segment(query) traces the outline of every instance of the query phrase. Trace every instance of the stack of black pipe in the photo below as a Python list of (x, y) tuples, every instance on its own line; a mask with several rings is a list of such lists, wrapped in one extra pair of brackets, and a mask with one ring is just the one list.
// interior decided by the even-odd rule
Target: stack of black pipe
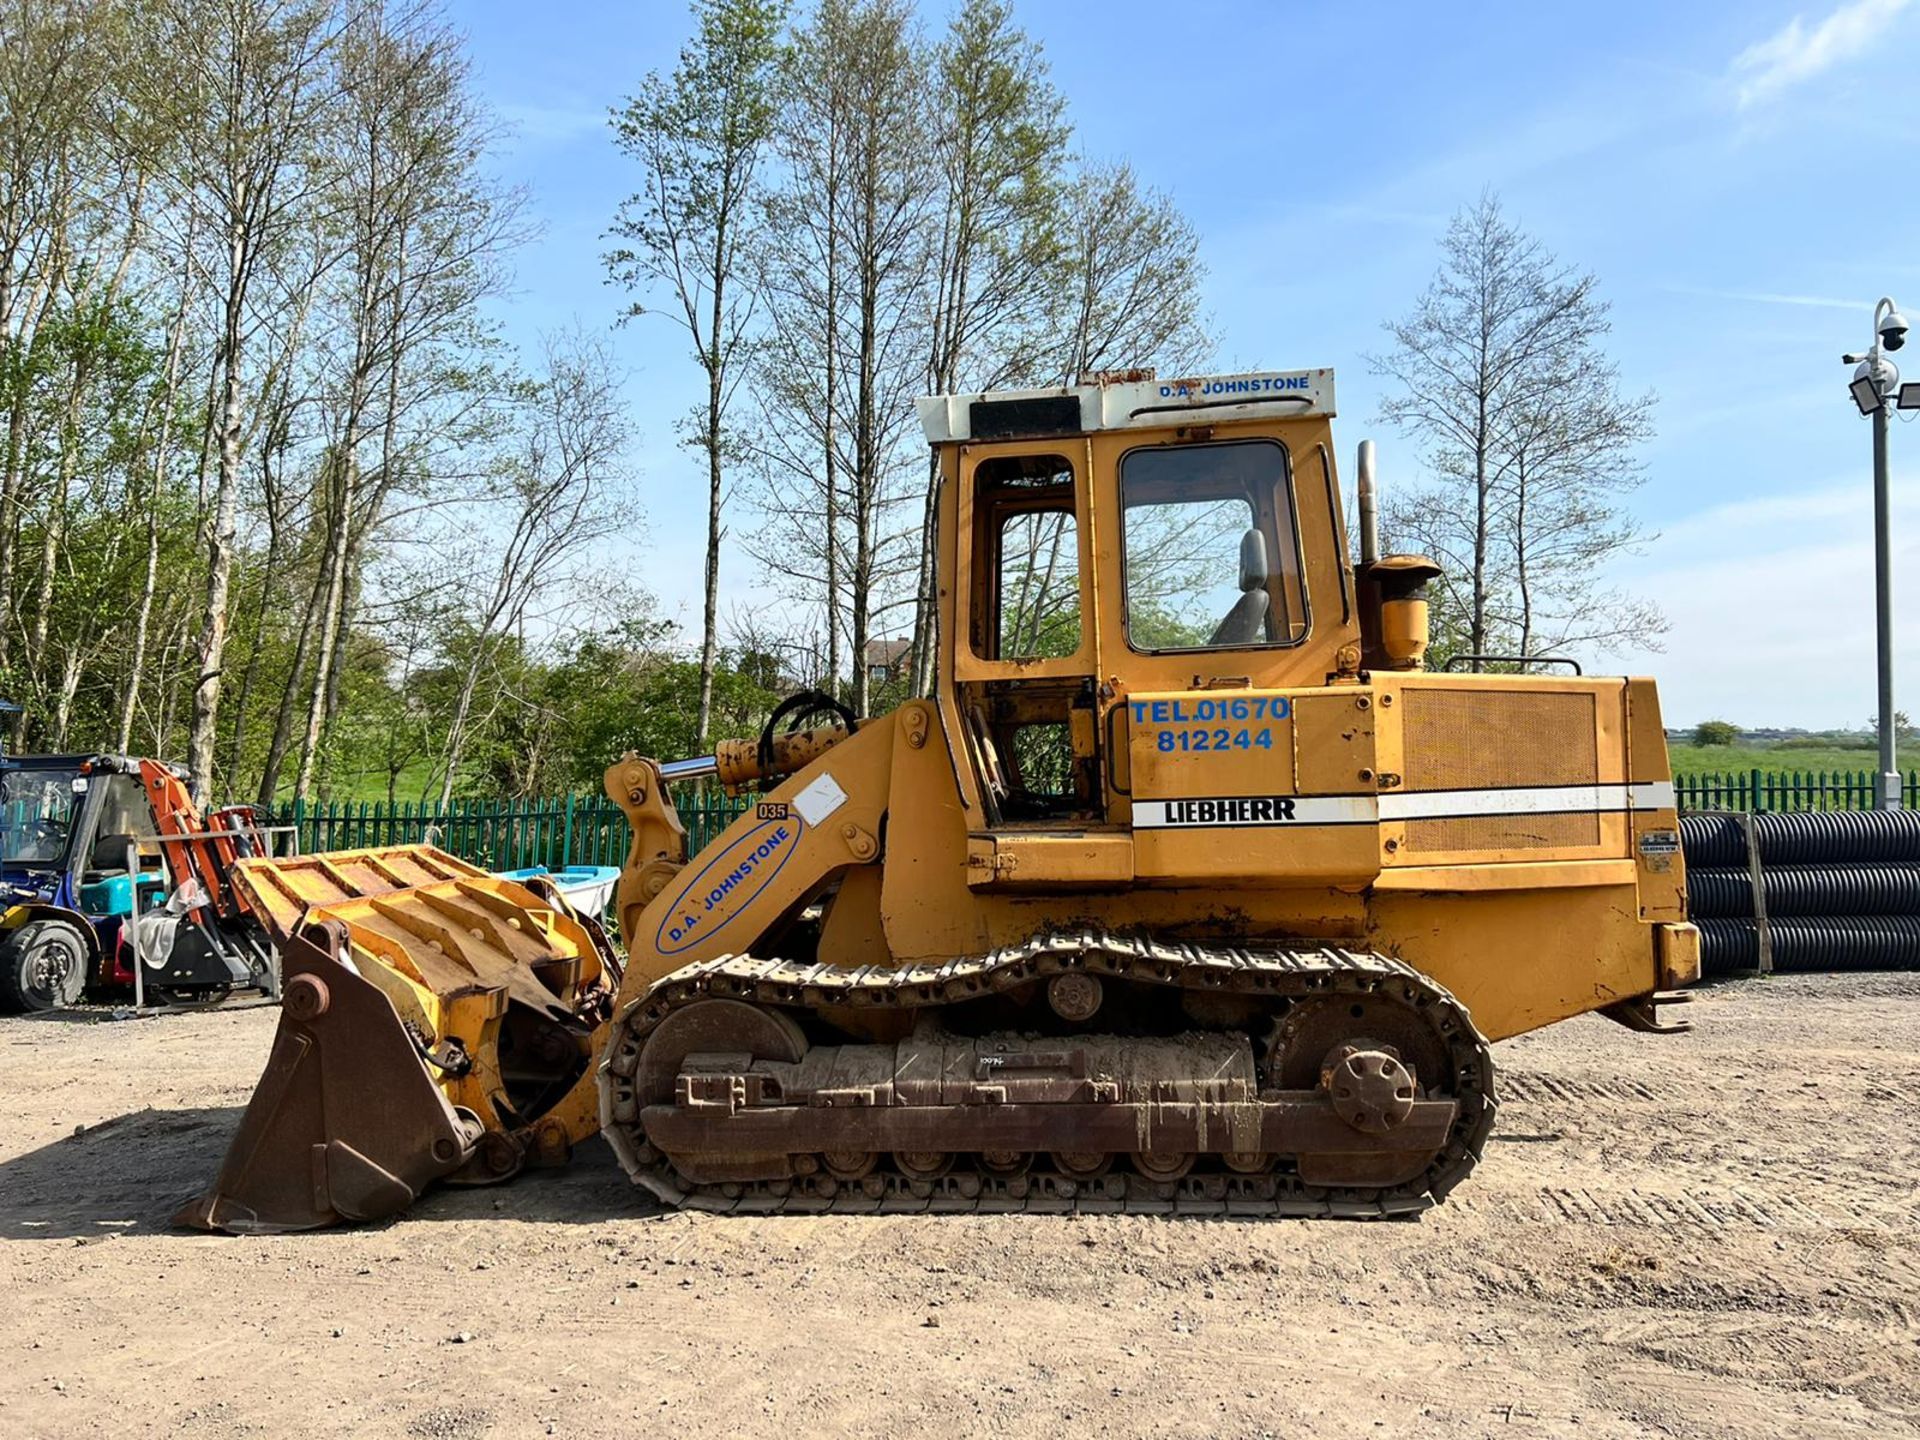
[[(1760, 856), (1774, 968), (1785, 971), (1920, 969), (1920, 810), (1758, 814), (1752, 817), (1753, 834)], [(1717, 811), (1682, 816), (1681, 827), (1691, 914), (1702, 932), (1703, 968), (1707, 974), (1753, 969), (1760, 954), (1745, 830), (1738, 817)]]

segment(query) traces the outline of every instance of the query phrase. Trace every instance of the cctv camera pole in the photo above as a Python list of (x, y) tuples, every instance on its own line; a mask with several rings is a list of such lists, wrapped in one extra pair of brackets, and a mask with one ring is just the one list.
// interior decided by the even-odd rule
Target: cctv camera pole
[(1907, 325), (1891, 298), (1883, 297), (1874, 308), (1874, 338), (1855, 379), (1866, 378), (1872, 393), (1857, 403), (1875, 400), (1870, 415), (1873, 442), (1878, 713), (1878, 778), (1876, 786), (1876, 807), (1885, 811), (1902, 808), (1902, 788), (1897, 766), (1893, 677), (1889, 460), (1888, 455), (1889, 413), (1898, 383), (1897, 371), (1883, 355), (1883, 340), (1887, 350), (1899, 349), (1904, 343)]
[(1897, 767), (1893, 678), (1888, 427), (1888, 403), (1882, 403), (1871, 415), (1873, 445), (1878, 703), (1879, 781), (1876, 807), (1885, 811), (1902, 808), (1902, 787)]

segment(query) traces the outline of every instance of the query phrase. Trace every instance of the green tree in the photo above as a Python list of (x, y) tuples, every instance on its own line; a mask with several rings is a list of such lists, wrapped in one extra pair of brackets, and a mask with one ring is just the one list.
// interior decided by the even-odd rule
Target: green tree
[(1738, 727), (1730, 722), (1715, 719), (1701, 722), (1696, 726), (1693, 737), (1693, 744), (1704, 747), (1719, 747), (1732, 745), (1737, 742), (1740, 733)]
[[(758, 170), (776, 115), (775, 79), (784, 6), (775, 0), (702, 0), (694, 7), (699, 32), (671, 75), (650, 74), (614, 123), (618, 146), (643, 167), (643, 188), (621, 205), (612, 232), (625, 243), (605, 257), (613, 280), (627, 288), (664, 292), (663, 311), (685, 330), (707, 383), (707, 395), (687, 421), (687, 442), (707, 458), (708, 510), (698, 734), (703, 744), (709, 732), (717, 648), (718, 598), (725, 468), (732, 451), (725, 421), (750, 341), (759, 294), (748, 259), (757, 204)], [(647, 313), (640, 302), (628, 314)]]
[[(1903, 745), (1911, 743), (1919, 736), (1906, 711), (1895, 710), (1894, 725), (1896, 743)], [(1866, 728), (1868, 732), (1877, 742), (1879, 731), (1879, 718), (1877, 714), (1868, 720)]]

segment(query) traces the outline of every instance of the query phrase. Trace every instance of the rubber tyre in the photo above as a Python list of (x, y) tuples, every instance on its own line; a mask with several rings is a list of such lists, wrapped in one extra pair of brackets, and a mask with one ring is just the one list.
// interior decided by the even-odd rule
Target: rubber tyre
[(30, 921), (0, 938), (0, 1007), (12, 1013), (36, 1013), (62, 1009), (79, 1003), (85, 991), (90, 960), (85, 940), (73, 926), (57, 920)]

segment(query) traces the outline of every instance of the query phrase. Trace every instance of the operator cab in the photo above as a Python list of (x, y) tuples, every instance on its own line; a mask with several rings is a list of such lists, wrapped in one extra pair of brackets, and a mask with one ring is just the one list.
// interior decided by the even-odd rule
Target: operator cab
[(115, 755), (12, 757), (0, 763), (0, 871), (8, 875), (16, 891), (29, 889), (91, 913), (129, 910), (135, 882), (160, 883), (161, 855), (151, 838), (155, 826), (136, 762)]
[(922, 400), (922, 421), (942, 460), (942, 576), (947, 576), (941, 643), (951, 646), (953, 726), (964, 738), (987, 830), (1081, 833), (1126, 826), (1126, 701), (1129, 692), (1260, 687), (1323, 681), (1358, 635), (1330, 449), (1331, 371), (1307, 371), (1158, 382), (1140, 371), (1049, 391)]

